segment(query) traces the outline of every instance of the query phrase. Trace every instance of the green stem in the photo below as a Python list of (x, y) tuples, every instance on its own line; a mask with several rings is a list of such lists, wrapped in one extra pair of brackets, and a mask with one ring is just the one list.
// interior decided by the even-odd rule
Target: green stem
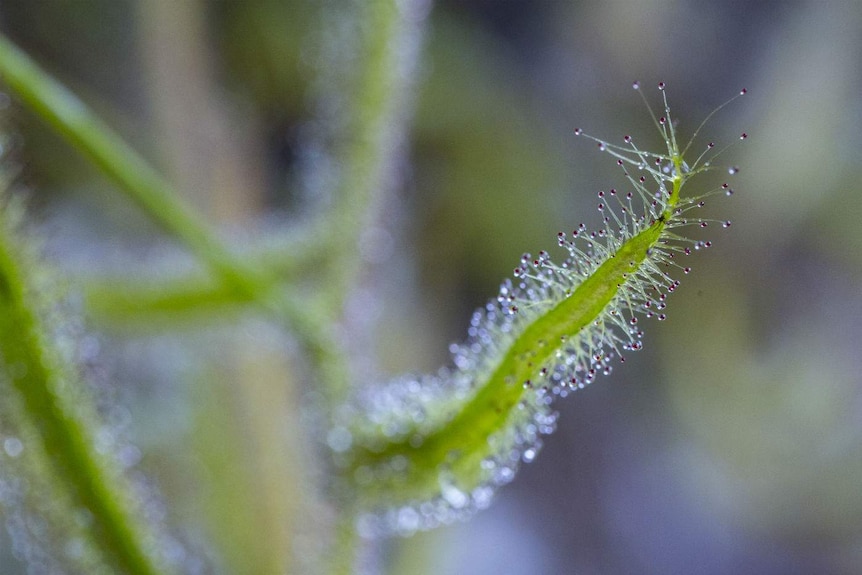
[(444, 469), (463, 486), (473, 487), (482, 475), (481, 461), (489, 455), (491, 436), (505, 429), (526, 393), (535, 393), (525, 382), (533, 378), (540, 367), (547, 365), (560, 353), (559, 343), (589, 330), (602, 316), (628, 282), (636, 281), (637, 272), (650, 258), (651, 251), (659, 246), (677, 207), (685, 180), (682, 157), (674, 151), (672, 159), (677, 174), (671, 179), (670, 194), (657, 218), (621, 245), (568, 295), (528, 325), (506, 349), (495, 368), (476, 383), (476, 393), (439, 427), (417, 441), (417, 435), (407, 433), (403, 439), (370, 448), (360, 445), (353, 449), (350, 465), (345, 468), (346, 477), (363, 468), (371, 470), (385, 462), (398, 461), (403, 473), (378, 476), (372, 484), (363, 488), (363, 496), (371, 506), (394, 502), (427, 500), (440, 491), (440, 471)]
[[(76, 277), (85, 295), (88, 313), (99, 323), (121, 327), (129, 324), (144, 328), (155, 317), (171, 324), (191, 318), (204, 317), (214, 311), (241, 308), (254, 302), (196, 269), (167, 279), (161, 278), (149, 281), (124, 277), (94, 277), (87, 271)], [(285, 237), (279, 237), (268, 246), (254, 246), (242, 254), (248, 264), (256, 269), (266, 270), (265, 277), (284, 285), (300, 278), (314, 277), (325, 263), (332, 259), (336, 248), (328, 226), (317, 222)]]
[[(410, 94), (419, 51), (417, 46), (422, 34), (422, 23), (416, 20), (414, 3), (391, 0), (372, 0), (360, 4), (359, 24), (362, 32), (360, 40), (363, 59), (352, 90), (351, 107), (340, 153), (341, 171), (332, 220), (333, 229), (338, 230), (339, 247), (326, 271), (330, 275), (323, 295), (330, 308), (339, 312), (346, 296), (358, 284), (363, 267), (363, 259), (359, 250), (362, 234), (370, 226), (377, 225), (386, 198), (392, 191), (397, 162), (397, 147), (412, 101)], [(334, 402), (340, 403), (349, 391), (345, 385), (330, 390)]]
[(324, 572), (328, 575), (351, 575), (355, 573), (362, 542), (354, 526), (355, 513), (342, 510), (333, 534), (335, 539), (325, 560), (325, 567)]
[(398, 62), (408, 25), (394, 0), (368, 2), (363, 8), (363, 17), (365, 64), (356, 86), (351, 115), (352, 122), (343, 152), (343, 172), (338, 190), (337, 216), (346, 229), (346, 250), (338, 266), (342, 271), (338, 291), (342, 291), (350, 284), (358, 269), (356, 242), (367, 224), (372, 223), (375, 210), (390, 189), (385, 180), (391, 170), (392, 150), (406, 102), (405, 92), (411, 79)]
[[(665, 229), (666, 223), (660, 220), (631, 239), (603, 264), (570, 295), (527, 327), (508, 349), (500, 364), (485, 381), (478, 384), (478, 391), (446, 425), (426, 437), (419, 446), (411, 446), (411, 440), (389, 444), (380, 451), (357, 450), (350, 470), (399, 457), (408, 462), (406, 475), (398, 475), (393, 484), (378, 480), (365, 495), (372, 501), (384, 501), (394, 498), (421, 500), (440, 490), (437, 470), (448, 461), (453, 478), (475, 478), (481, 471), (480, 461), (486, 456), (489, 436), (503, 429), (525, 393), (536, 393), (521, 384), (535, 375), (536, 367), (545, 364), (558, 351), (558, 346), (550, 344), (585, 329), (595, 321), (614, 298), (627, 277), (643, 263)], [(451, 454), (459, 454), (453, 462)]]
[(138, 520), (139, 510), (135, 508), (120, 478), (108, 470), (108, 463), (95, 450), (91, 430), (83, 413), (87, 407), (84, 399), (76, 394), (72, 368), (63, 365), (61, 353), (49, 345), (49, 339), (38, 315), (24, 275), (28, 267), (17, 259), (14, 245), (4, 223), (0, 222), (0, 358), (11, 386), (20, 396), (27, 416), (40, 440), (41, 446), (77, 509), (86, 509), (92, 516), (91, 536), (107, 562), (120, 572), (136, 575), (158, 575), (164, 572), (156, 564), (151, 550), (147, 549), (145, 530)]
[(6, 84), (32, 109), (119, 185), (120, 189), (169, 233), (179, 239), (232, 285), (243, 291), (253, 290), (249, 280), (209, 230), (171, 188), (142, 158), (105, 124), (79, 99), (62, 85), (42, 71), (32, 60), (5, 37), (0, 36), (0, 72)]
[(166, 231), (187, 246), (229, 290), (241, 299), (253, 301), (270, 314), (294, 328), (297, 335), (322, 363), (330, 357), (328, 343), (318, 327), (320, 323), (303, 307), (277, 293), (271, 279), (233, 255), (218, 239), (210, 229), (167, 183), (144, 160), (72, 93), (42, 70), (24, 53), (0, 34), (0, 72), (6, 84), (32, 109), (119, 185), (120, 189)]

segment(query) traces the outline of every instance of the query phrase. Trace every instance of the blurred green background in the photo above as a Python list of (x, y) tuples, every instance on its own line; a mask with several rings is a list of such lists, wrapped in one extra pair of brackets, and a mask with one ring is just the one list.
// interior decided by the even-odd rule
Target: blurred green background
[[(709, 111), (745, 86), (749, 94), (721, 113), (704, 132), (704, 141), (731, 142), (744, 130), (750, 138), (721, 159), (740, 168), (733, 197), (709, 201), (710, 216), (734, 221), (730, 230), (710, 229), (714, 247), (690, 260), (694, 270), (671, 300), (667, 323), (647, 322), (645, 348), (599, 383), (559, 403), (560, 428), (490, 508), (467, 523), (384, 544), (375, 559), (394, 574), (856, 574), (862, 570), (862, 158), (862, 3), (855, 1), (606, 1), (447, 0), (434, 3), (427, 21), (405, 156), (369, 260), (369, 280), (355, 297), (363, 352), (379, 375), (435, 370), (447, 361), (447, 343), (463, 338), (471, 310), (490, 298), (524, 251), (554, 250), (556, 231), (598, 223), (595, 191), (623, 184), (615, 164), (573, 133), (575, 126), (614, 141), (629, 133), (656, 142), (648, 115), (630, 83), (639, 78), (653, 104), (660, 102), (655, 83), (664, 81), (681, 134), (689, 134)], [(327, 203), (327, 149), (338, 130), (327, 121), (345, 98), (331, 61), (346, 62), (342, 3), (71, 0), (8, 0), (0, 5), (0, 23), (7, 34), (91, 105), (172, 179), (198, 207), (241, 243), (277, 235)], [(91, 324), (120, 404), (129, 406), (125, 431), (142, 452), (140, 468), (158, 484), (173, 522), (191, 545), (244, 546), (314, 547), (318, 502), (306, 503), (302, 427), (290, 340), (248, 318), (239, 324), (182, 324), (180, 331), (130, 330), (109, 322)], [(81, 158), (27, 112), (13, 107), (17, 155), (49, 253), (76, 283), (102, 273), (169, 275), (190, 265)], [(257, 467), (271, 465), (288, 481), (246, 495), (243, 508), (220, 508), (220, 488), (236, 493), (254, 483)], [(235, 381), (270, 382), (256, 405), (229, 402)], [(0, 533), (2, 573), (24, 572)], [(247, 433), (273, 441), (251, 450), (239, 440)], [(293, 504), (274, 515), (265, 496)], [(225, 551), (222, 569), (239, 573)], [(288, 463), (267, 454), (284, 449)]]

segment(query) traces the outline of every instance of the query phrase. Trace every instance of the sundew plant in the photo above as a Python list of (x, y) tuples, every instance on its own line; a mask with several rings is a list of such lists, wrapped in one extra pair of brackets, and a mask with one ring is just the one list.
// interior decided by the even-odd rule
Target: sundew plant
[[(690, 256), (711, 246), (700, 228), (728, 228), (731, 222), (700, 215), (708, 197), (733, 194), (730, 183), (697, 185), (705, 171), (731, 175), (739, 169), (718, 167), (715, 159), (730, 143), (701, 142), (700, 131), (715, 112), (686, 138), (679, 136), (663, 82), (649, 89), (634, 83), (664, 145), (657, 151), (629, 134), (611, 142), (574, 130), (620, 166), (619, 183), (596, 193), (601, 221), (596, 230), (580, 223), (556, 234), (558, 258), (545, 251), (524, 255), (490, 301), (472, 315), (465, 341), (450, 345), (451, 363), (433, 374), (401, 376), (390, 382), (368, 382), (358, 377), (348, 340), (365, 341), (359, 334), (344, 333), (344, 306), (364, 270), (357, 252), (363, 230), (374, 223), (392, 176), (404, 119), (410, 112), (409, 89), (419, 47), (422, 7), (382, 0), (357, 7), (359, 58), (343, 126), (346, 143), (333, 151), (341, 167), (331, 189), (332, 201), (272, 246), (236, 248), (223, 239), (171, 186), (83, 102), (8, 40), (0, 37), (0, 77), (15, 102), (3, 122), (12, 131), (18, 105), (30, 109), (112, 180), (116, 188), (190, 254), (205, 271), (162, 280), (155, 273), (146, 286), (95, 281), (84, 290), (83, 307), (41, 251), (38, 231), (30, 223), (9, 160), (3, 169), (0, 227), (0, 510), (18, 559), (33, 573), (112, 573), (134, 575), (173, 573), (351, 573), (371, 568), (366, 551), (385, 537), (409, 534), (462, 520), (491, 505), (497, 489), (513, 480), (521, 464), (537, 458), (543, 439), (558, 425), (553, 403), (607, 375), (640, 348), (649, 320), (665, 320), (668, 299), (691, 269)], [(138, 318), (192, 311), (205, 315), (227, 307), (247, 308), (293, 340), (302, 397), (292, 429), (311, 447), (301, 460), (279, 462), (283, 451), (256, 453), (261, 475), (274, 469), (306, 466), (315, 495), (304, 511), (315, 534), (315, 544), (279, 526), (271, 493), (223, 489), (211, 506), (240, 509), (257, 498), (261, 507), (214, 521), (211, 529), (178, 525), (171, 506), (138, 466), (133, 446), (111, 426), (112, 401), (101, 397), (109, 385), (92, 380), (92, 335), (86, 326), (90, 312), (120, 309)], [(277, 422), (291, 415), (251, 402), (260, 429), (274, 428), (277, 440), (289, 440)], [(226, 444), (222, 456), (236, 454)], [(656, 114), (648, 102), (660, 101)]]
[[(447, 523), (487, 506), (496, 488), (512, 480), (521, 461), (532, 461), (543, 443), (540, 437), (554, 431), (557, 416), (551, 408), (554, 399), (586, 387), (600, 375), (609, 375), (616, 361), (625, 362), (625, 354), (643, 348), (640, 318), (665, 320), (666, 298), (681, 285), (674, 272), (691, 273), (686, 257), (711, 246), (712, 241), (689, 238), (686, 228), (730, 227), (731, 222), (698, 217), (709, 196), (734, 194), (728, 183), (687, 196), (682, 190), (693, 177), (712, 169), (715, 143), (708, 143), (687, 162), (694, 138), (683, 145), (677, 141), (663, 82), (659, 83), (664, 115), (652, 118), (667, 148), (658, 152), (642, 150), (628, 134), (619, 145), (576, 131), (615, 158), (628, 185), (597, 192), (603, 227), (591, 231), (582, 222), (569, 234), (559, 231), (556, 242), (568, 255), (556, 264), (547, 251), (523, 255), (510, 280), (504, 281), (496, 298), (472, 315), (467, 342), (451, 345), (452, 365), (434, 375), (400, 380), (367, 393), (358, 406), (346, 407), (340, 425), (334, 428), (338, 466), (343, 468), (344, 486), (355, 490), (363, 508), (378, 509), (378, 516), (362, 515), (359, 525), (370, 533), (406, 533)], [(727, 169), (729, 176), (739, 171), (734, 167)]]

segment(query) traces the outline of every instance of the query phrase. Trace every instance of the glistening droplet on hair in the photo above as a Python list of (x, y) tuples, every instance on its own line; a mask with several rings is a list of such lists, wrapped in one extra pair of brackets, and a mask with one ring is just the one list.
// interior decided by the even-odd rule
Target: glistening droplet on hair
[[(644, 348), (640, 317), (665, 321), (668, 296), (682, 285), (670, 275), (676, 270), (688, 275), (693, 268), (680, 266), (675, 260), (711, 245), (710, 241), (686, 237), (686, 228), (707, 228), (712, 221), (727, 227), (730, 222), (690, 216), (691, 210), (702, 210), (706, 196), (729, 193), (727, 185), (692, 195), (682, 193), (693, 177), (710, 170), (718, 152), (710, 141), (700, 156), (686, 160), (686, 153), (706, 120), (698, 128), (689, 143), (680, 147), (666, 96), (665, 84), (661, 83), (663, 114), (659, 116), (648, 110), (667, 149), (642, 152), (627, 134), (619, 146), (576, 129), (574, 134), (593, 140), (600, 151), (613, 155), (629, 188), (625, 193), (598, 191), (602, 228), (591, 231), (582, 223), (569, 234), (557, 232), (557, 244), (566, 254), (558, 264), (544, 250), (535, 257), (525, 253), (510, 279), (504, 280), (495, 299), (473, 313), (466, 342), (450, 346), (452, 365), (435, 374), (400, 378), (384, 386), (366, 390), (351, 409), (352, 419), (342, 422), (352, 440), (347, 450), (335, 450), (345, 488), (353, 491), (365, 510), (360, 521), (364, 533), (383, 534), (412, 532), (461, 519), (487, 506), (495, 490), (513, 479), (520, 464), (536, 459), (543, 437), (555, 429), (558, 415), (551, 409), (554, 401), (592, 384), (601, 375), (610, 375), (617, 358), (622, 362), (626, 353)], [(632, 86), (646, 100), (636, 81)]]

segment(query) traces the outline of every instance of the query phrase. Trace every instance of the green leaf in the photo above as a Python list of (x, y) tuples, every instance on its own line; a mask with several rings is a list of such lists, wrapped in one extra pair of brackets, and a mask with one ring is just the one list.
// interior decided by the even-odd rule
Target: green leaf
[(342, 489), (355, 493), (370, 512), (360, 524), (370, 533), (411, 532), (463, 517), (488, 505), (495, 488), (512, 480), (521, 461), (532, 461), (541, 445), (540, 436), (553, 431), (557, 418), (550, 407), (553, 400), (592, 383), (598, 375), (611, 373), (614, 359), (642, 347), (639, 315), (663, 320), (666, 297), (681, 284), (666, 272), (673, 268), (690, 272), (675, 260), (712, 244), (678, 235), (681, 228), (719, 223), (692, 216), (708, 196), (727, 191), (722, 186), (693, 197), (681, 197), (682, 188), (693, 176), (711, 169), (712, 144), (690, 166), (683, 157), (691, 144), (679, 147), (665, 100), (664, 116), (655, 121), (668, 149), (660, 153), (641, 151), (627, 135), (621, 147), (586, 135), (617, 160), (631, 186), (629, 193), (613, 189), (598, 194), (603, 227), (590, 233), (582, 223), (570, 236), (560, 231), (557, 242), (569, 253), (564, 263), (554, 264), (545, 251), (534, 258), (527, 253), (515, 271), (515, 281), (504, 281), (497, 298), (473, 315), (467, 343), (452, 347), (454, 366), (433, 377), (406, 378), (363, 396), (345, 424), (331, 431), (329, 442), (342, 469)]

